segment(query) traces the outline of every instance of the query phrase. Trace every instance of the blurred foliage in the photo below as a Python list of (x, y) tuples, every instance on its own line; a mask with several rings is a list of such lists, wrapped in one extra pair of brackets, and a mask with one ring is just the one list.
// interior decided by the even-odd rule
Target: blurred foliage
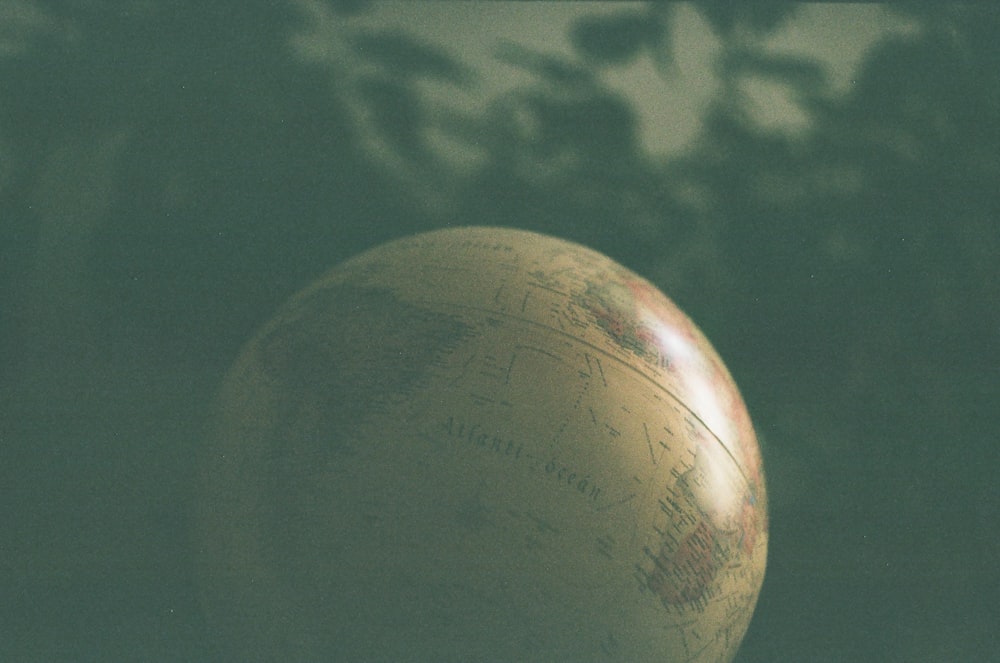
[(739, 3), (732, 0), (704, 0), (697, 4), (699, 11), (719, 35), (728, 40), (762, 36), (774, 31), (793, 15), (796, 9), (796, 3), (779, 0), (768, 0), (751, 3)]
[[(75, 2), (0, 0), (0, 327), (5, 403), (50, 409), (112, 405), (141, 375), (198, 367), (215, 380), (250, 333), (284, 298), (342, 258), (394, 236), (457, 223), (515, 225), (588, 243), (658, 282), (706, 329), (742, 384), (764, 438), (774, 494), (776, 563), (801, 568), (810, 556), (873, 574), (883, 558), (825, 550), (830, 534), (812, 544), (784, 545), (792, 530), (823, 518), (827, 532), (863, 532), (889, 557), (899, 550), (928, 577), (951, 559), (990, 561), (999, 552), (993, 525), (999, 516), (994, 444), (1000, 361), (1000, 236), (995, 227), (1000, 214), (1000, 11), (988, 4), (905, 4), (891, 7), (917, 29), (882, 40), (867, 56), (847, 95), (833, 94), (818, 62), (768, 51), (764, 42), (799, 11), (796, 3), (701, 2), (695, 6), (721, 42), (715, 65), (721, 81), (694, 148), (673, 159), (654, 158), (642, 147), (634, 106), (607, 85), (607, 72), (643, 57), (653, 57), (670, 89), (675, 4), (663, 3), (580, 17), (568, 33), (576, 55), (558, 56), (510, 43), (498, 47), (497, 59), (533, 77), (479, 110), (459, 112), (434, 105), (426, 86), (474, 90), (478, 74), (441, 47), (364, 23), (370, 3), (264, 0)], [(810, 119), (804, 131), (784, 132), (754, 120), (745, 89), (754, 81), (770, 81), (788, 90)], [(442, 136), (475, 157), (458, 167), (433, 146)], [(33, 405), (24, 384), (41, 379)], [(929, 580), (917, 602), (938, 587)], [(54, 386), (69, 383), (59, 402)]]
[(576, 22), (572, 29), (571, 38), (575, 48), (586, 57), (597, 64), (623, 64), (633, 59), (645, 48), (657, 49), (663, 47), (668, 34), (666, 21), (654, 13), (656, 9), (645, 11), (624, 11), (611, 16), (584, 17)]

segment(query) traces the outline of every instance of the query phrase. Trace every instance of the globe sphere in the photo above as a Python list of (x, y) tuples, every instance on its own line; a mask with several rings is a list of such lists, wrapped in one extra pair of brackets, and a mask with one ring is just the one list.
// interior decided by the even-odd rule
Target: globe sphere
[(445, 661), (730, 661), (747, 629), (764, 577), (768, 536), (767, 500), (759, 448), (743, 400), (722, 361), (690, 319), (649, 282), (601, 254), (574, 243), (516, 229), (471, 227), (435, 231), (391, 242), (346, 261), (293, 298), (249, 341), (225, 380), (201, 463), (198, 546), (204, 607), (225, 655), (244, 660)]

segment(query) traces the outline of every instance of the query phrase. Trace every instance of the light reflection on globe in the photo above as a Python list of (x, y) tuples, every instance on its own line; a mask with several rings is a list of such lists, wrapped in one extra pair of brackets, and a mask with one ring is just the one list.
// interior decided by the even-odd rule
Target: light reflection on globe
[(768, 534), (765, 485), (757, 442), (743, 401), (721, 360), (688, 317), (648, 282), (602, 255), (576, 244), (520, 230), (472, 227), (438, 231), (391, 242), (348, 261), (296, 296), (248, 344), (225, 381), (203, 460), (198, 543), (205, 610), (220, 639), (221, 654), (244, 659), (406, 661), (731, 661), (749, 623), (764, 575)]

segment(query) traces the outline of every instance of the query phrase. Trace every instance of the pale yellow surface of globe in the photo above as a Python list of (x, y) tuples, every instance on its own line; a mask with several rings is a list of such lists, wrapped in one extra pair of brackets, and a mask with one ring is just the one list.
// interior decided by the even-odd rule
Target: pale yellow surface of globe
[(469, 227), (425, 233), (377, 247), (339, 266), (290, 301), (247, 345), (225, 382), (202, 464), (198, 543), (205, 610), (220, 639), (220, 656), (273, 660), (416, 661), (645, 661), (710, 663), (732, 660), (749, 623), (764, 576), (768, 534), (766, 490), (757, 443), (744, 403), (722, 361), (690, 320), (650, 283), (595, 251), (551, 237), (512, 229)]

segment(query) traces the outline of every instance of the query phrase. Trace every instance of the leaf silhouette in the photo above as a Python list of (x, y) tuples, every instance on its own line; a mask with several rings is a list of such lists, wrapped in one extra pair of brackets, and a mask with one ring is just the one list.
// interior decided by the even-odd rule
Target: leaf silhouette
[(566, 61), (559, 58), (532, 50), (515, 43), (504, 41), (497, 52), (497, 58), (501, 61), (529, 71), (539, 76), (551, 84), (576, 86), (593, 84), (593, 74), (589, 69)]
[(584, 56), (600, 64), (623, 64), (635, 58), (644, 47), (655, 44), (664, 37), (663, 25), (650, 14), (630, 11), (608, 16), (589, 16), (578, 20), (571, 30), (571, 40), (575, 48)]
[(722, 70), (733, 76), (754, 75), (776, 80), (804, 91), (817, 91), (826, 84), (826, 75), (822, 65), (816, 61), (798, 56), (779, 55), (743, 49), (726, 54), (722, 63)]
[(473, 77), (471, 72), (443, 50), (426, 44), (403, 32), (395, 31), (382, 31), (361, 34), (352, 39), (352, 44), (358, 54), (382, 66), (392, 73), (404, 78), (421, 77), (428, 77), (463, 86), (469, 84)]
[(725, 37), (731, 35), (739, 26), (744, 26), (758, 33), (768, 33), (779, 27), (796, 9), (795, 3), (779, 0), (768, 0), (750, 3), (738, 3), (731, 0), (704, 0), (697, 4), (697, 9), (717, 33)]

